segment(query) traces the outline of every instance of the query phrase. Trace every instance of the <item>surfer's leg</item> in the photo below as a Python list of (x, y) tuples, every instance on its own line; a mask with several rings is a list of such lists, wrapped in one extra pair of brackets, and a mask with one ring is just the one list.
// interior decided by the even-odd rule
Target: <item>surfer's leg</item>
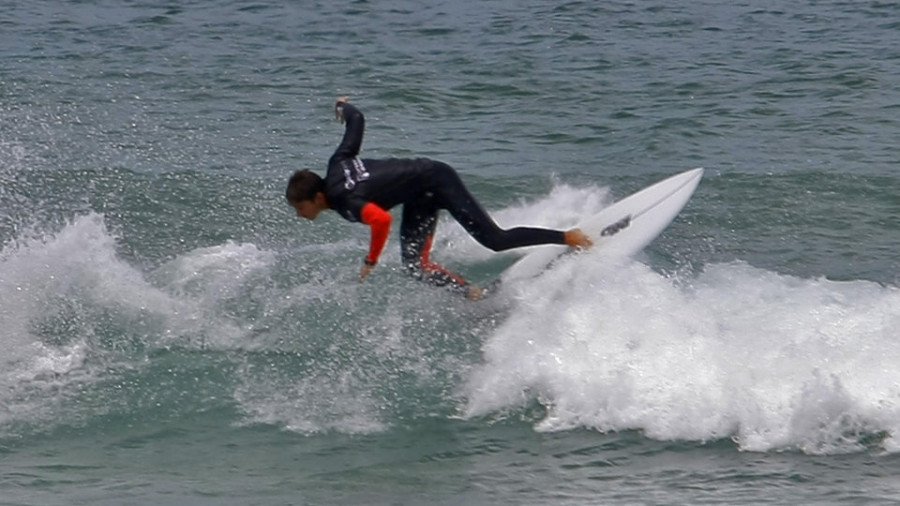
[(418, 203), (408, 203), (404, 205), (400, 230), (401, 242), (401, 253), (404, 266), (412, 276), (435, 286), (446, 286), (454, 290), (466, 294), (468, 290), (469, 283), (462, 277), (431, 261), (430, 254), (439, 211), (429, 200)]
[(518, 227), (504, 230), (498, 226), (467, 189), (454, 169), (448, 165), (441, 162), (435, 162), (431, 173), (437, 201), (441, 207), (447, 209), (456, 220), (481, 244), (494, 251), (501, 251), (520, 247), (544, 244), (567, 244), (564, 231), (527, 227)]

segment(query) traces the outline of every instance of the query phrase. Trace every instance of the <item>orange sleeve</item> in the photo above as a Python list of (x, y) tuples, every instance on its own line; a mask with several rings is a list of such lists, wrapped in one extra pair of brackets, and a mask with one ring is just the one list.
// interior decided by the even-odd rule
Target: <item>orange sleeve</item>
[(371, 202), (367, 202), (361, 209), (361, 221), (371, 227), (371, 238), (369, 251), (366, 257), (366, 262), (370, 264), (376, 263), (386, 243), (389, 233), (392, 219), (390, 213), (386, 211), (379, 206)]

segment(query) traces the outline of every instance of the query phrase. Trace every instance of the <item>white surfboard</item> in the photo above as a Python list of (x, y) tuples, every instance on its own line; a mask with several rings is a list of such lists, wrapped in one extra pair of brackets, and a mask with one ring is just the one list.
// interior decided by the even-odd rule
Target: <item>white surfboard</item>
[[(592, 239), (599, 253), (607, 257), (625, 257), (637, 253), (658, 236), (679, 213), (695, 191), (704, 173), (704, 169), (698, 168), (683, 172), (663, 180), (620, 200), (581, 222), (578, 227)], [(523, 257), (504, 271), (500, 279), (503, 283), (537, 276), (569, 248), (563, 246), (547, 246), (536, 249)]]

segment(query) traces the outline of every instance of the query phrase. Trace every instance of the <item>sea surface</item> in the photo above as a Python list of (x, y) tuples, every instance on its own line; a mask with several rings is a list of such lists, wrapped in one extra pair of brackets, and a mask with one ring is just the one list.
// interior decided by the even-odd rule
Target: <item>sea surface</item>
[[(546, 1), (452, 0), (288, 1), (0, 0), (0, 505), (289, 505), (900, 504), (900, 3), (879, 1)], [(286, 179), (297, 168), (323, 170), (343, 131), (331, 110), (338, 95), (347, 95), (367, 116), (364, 157), (432, 157), (452, 164), (499, 224), (566, 228), (633, 191), (681, 171), (704, 166), (706, 174), (693, 198), (665, 233), (632, 260), (601, 262), (593, 251), (570, 256), (537, 278), (504, 286), (493, 298), (476, 304), (405, 276), (394, 231), (377, 269), (363, 285), (357, 278), (369, 230), (328, 212), (313, 223), (297, 218), (283, 200)], [(525, 252), (490, 253), (444, 216), (432, 258), (480, 283), (490, 281)]]

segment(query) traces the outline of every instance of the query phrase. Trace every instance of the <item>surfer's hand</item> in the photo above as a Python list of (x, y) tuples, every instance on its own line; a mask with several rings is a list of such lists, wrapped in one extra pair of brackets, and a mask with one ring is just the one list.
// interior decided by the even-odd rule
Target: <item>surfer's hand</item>
[(593, 246), (593, 241), (585, 234), (581, 230), (576, 228), (565, 232), (564, 235), (566, 245), (579, 249), (587, 249)]
[(360, 277), (359, 279), (360, 283), (364, 282), (367, 276), (370, 274), (374, 267), (374, 265), (372, 265), (364, 264), (361, 269), (360, 273)]
[(335, 118), (343, 124), (345, 120), (343, 113), (343, 105), (349, 102), (349, 97), (345, 96), (339, 96), (336, 101), (334, 108)]

